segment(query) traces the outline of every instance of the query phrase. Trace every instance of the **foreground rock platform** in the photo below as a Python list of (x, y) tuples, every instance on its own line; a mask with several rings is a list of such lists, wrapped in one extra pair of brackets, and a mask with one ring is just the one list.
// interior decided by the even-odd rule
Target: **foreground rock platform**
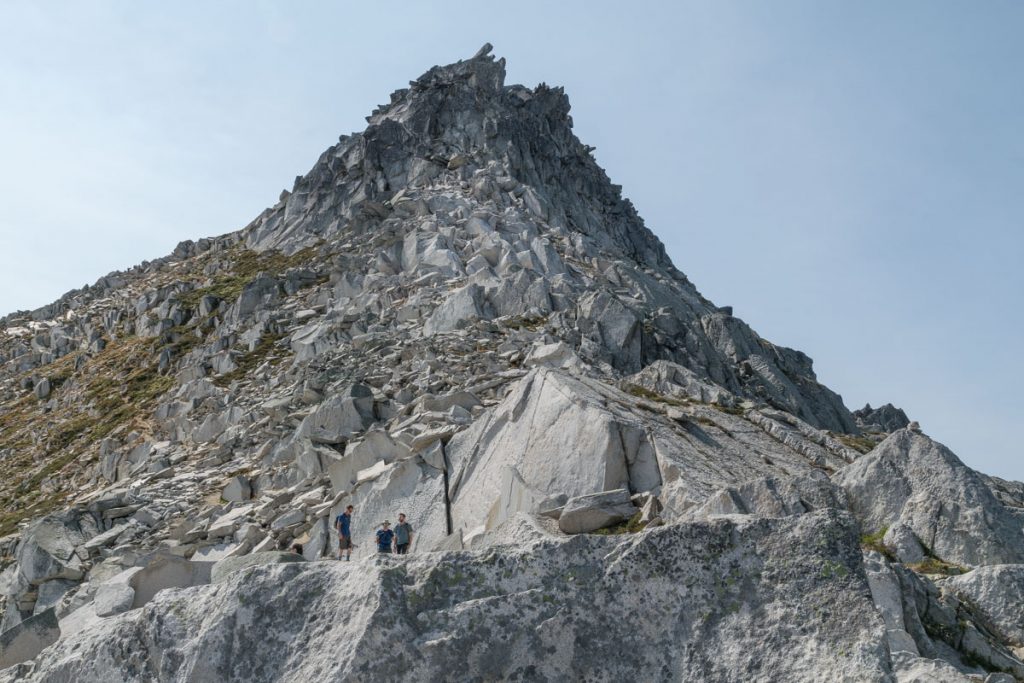
[(385, 557), (357, 562), (287, 563), (240, 570), (218, 585), (165, 592), (144, 608), (108, 621), (103, 630), (85, 631), (62, 641), (28, 669), (0, 680), (257, 682), (285, 680), (653, 680), (824, 680), (839, 681), (892, 680), (882, 621), (875, 610), (861, 566), (855, 523), (845, 514), (824, 512), (789, 518), (683, 524), (617, 537), (583, 536), (537, 541), (522, 547), (498, 546), (474, 552), (434, 553), (418, 557)]

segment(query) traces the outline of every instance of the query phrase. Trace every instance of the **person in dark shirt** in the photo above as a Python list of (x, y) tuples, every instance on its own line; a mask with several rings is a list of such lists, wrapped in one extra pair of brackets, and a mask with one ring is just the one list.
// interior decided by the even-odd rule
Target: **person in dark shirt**
[(404, 513), (400, 513), (398, 517), (398, 522), (394, 529), (395, 533), (395, 547), (397, 554), (407, 554), (412, 541), (413, 533), (412, 525), (406, 521), (406, 517)]
[(390, 528), (390, 522), (385, 520), (377, 531), (376, 536), (377, 545), (379, 553), (392, 553), (392, 544), (395, 534)]
[(338, 560), (342, 558), (344, 552), (346, 561), (350, 561), (351, 550), (354, 546), (351, 537), (351, 517), (355, 507), (348, 505), (344, 513), (338, 515), (335, 521), (335, 527), (339, 535), (339, 549)]

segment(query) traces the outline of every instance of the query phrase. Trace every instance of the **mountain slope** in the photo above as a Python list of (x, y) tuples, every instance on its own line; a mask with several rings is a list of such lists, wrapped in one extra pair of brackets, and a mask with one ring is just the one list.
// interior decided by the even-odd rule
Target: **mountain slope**
[[(343, 137), (272, 207), (239, 232), (181, 244), (172, 255), (105, 278), (38, 311), (10, 315), (0, 323), (0, 458), (4, 564), (0, 632), (36, 633), (32, 617), (54, 612), (61, 624), (54, 660), (19, 665), (12, 675), (110, 677), (122, 666), (125, 680), (197, 676), (275, 680), (318, 665), (178, 674), (160, 668), (169, 640), (134, 661), (109, 659), (126, 642), (154, 641), (142, 622), (181, 608), (164, 589), (207, 583), (213, 562), (268, 558), (266, 551), (301, 541), (308, 561), (331, 554), (330, 520), (351, 502), (361, 576), (357, 600), (378, 601), (375, 584), (404, 571), (401, 559), (373, 559), (372, 532), (382, 520), (406, 511), (415, 526), (414, 553), (426, 554), (408, 581), (463, 561), (499, 594), (542, 590), (564, 566), (513, 590), (478, 566), (522, 553), (535, 558), (587, 540), (565, 538), (564, 528), (637, 532), (603, 546), (610, 553), (641, 553), (643, 572), (669, 573), (675, 557), (656, 540), (661, 523), (686, 541), (675, 551), (710, 552), (697, 528), (708, 515), (744, 515), (732, 536), (754, 527), (775, 540), (744, 545), (732, 579), (757, 589), (734, 604), (742, 617), (691, 632), (693, 646), (720, 653), (695, 663), (682, 654), (650, 676), (762, 677), (889, 677), (928, 666), (958, 677), (983, 667), (1018, 670), (1012, 644), (972, 612), (945, 631), (911, 635), (886, 620), (878, 580), (859, 563), (858, 521), (885, 569), (901, 560), (881, 539), (887, 525), (907, 527), (900, 549), (927, 534), (898, 509), (867, 515), (848, 465), (872, 479), (910, 446), (928, 451), (934, 444), (888, 412), (850, 414), (838, 395), (817, 382), (807, 355), (766, 342), (727, 309), (715, 307), (672, 265), (660, 244), (572, 132), (568, 100), (559, 88), (504, 86), (505, 66), (485, 49), (471, 59), (432, 69), (371, 114), (365, 132)], [(798, 574), (812, 592), (849, 605), (863, 627), (851, 641), (818, 600), (787, 602), (783, 612), (814, 611), (817, 645), (791, 670), (731, 654), (753, 627), (746, 618), (774, 610), (775, 567), (797, 538), (818, 544)], [(926, 552), (943, 571), (995, 562), (984, 519), (999, 518), (1000, 542), (1020, 543), (1021, 509), (1007, 486), (974, 475), (949, 453), (950, 480), (970, 479), (970, 487), (948, 488), (963, 515), (929, 537)], [(466, 644), (460, 626), (435, 643), (473, 594), (461, 578), (430, 589), (452, 614), (411, 636), (439, 653), (435, 665)], [(305, 602), (342, 579), (340, 568), (321, 568), (282, 599)], [(623, 579), (596, 558), (585, 571), (612, 577), (578, 600), (611, 602)], [(374, 607), (353, 632), (371, 642), (398, 617)], [(688, 584), (669, 584), (675, 610), (691, 589), (724, 598), (706, 571)], [(239, 582), (181, 599), (255, 600)], [(780, 619), (762, 627), (787, 648), (797, 640)], [(543, 599), (516, 629), (553, 619)], [(569, 671), (557, 650), (538, 664), (557, 677)], [(79, 648), (106, 652), (102, 672), (80, 661)], [(268, 639), (303, 625), (259, 622)], [(848, 664), (826, 661), (829, 647), (858, 653)], [(637, 616), (597, 610), (593, 625)], [(893, 656), (908, 637), (916, 644), (912, 662)], [(531, 678), (513, 657), (499, 675)], [(980, 551), (936, 558), (935, 550), (970, 546)], [(597, 678), (615, 675), (611, 661), (593, 670)], [(301, 570), (256, 568), (251, 577)], [(802, 517), (758, 526), (756, 518)], [(358, 677), (356, 664), (331, 675)], [(939, 488), (906, 485), (928, 497)], [(215, 608), (208, 618), (235, 620)], [(902, 482), (921, 476), (911, 467)]]

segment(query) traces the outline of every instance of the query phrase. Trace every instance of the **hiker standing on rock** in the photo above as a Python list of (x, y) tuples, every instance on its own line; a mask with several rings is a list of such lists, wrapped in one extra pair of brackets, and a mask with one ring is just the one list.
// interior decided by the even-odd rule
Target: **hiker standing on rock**
[(406, 516), (403, 512), (398, 514), (398, 522), (394, 529), (395, 533), (395, 549), (398, 555), (402, 555), (407, 554), (412, 541), (413, 531), (412, 525), (406, 521)]
[(348, 505), (343, 513), (337, 516), (335, 523), (335, 527), (339, 534), (339, 547), (338, 560), (342, 558), (344, 552), (346, 561), (350, 561), (351, 549), (354, 548), (351, 537), (351, 516), (354, 510), (353, 505)]
[(386, 519), (382, 524), (380, 529), (376, 530), (376, 539), (379, 553), (385, 553), (390, 554), (392, 551), (392, 544), (395, 534), (390, 528), (390, 522)]

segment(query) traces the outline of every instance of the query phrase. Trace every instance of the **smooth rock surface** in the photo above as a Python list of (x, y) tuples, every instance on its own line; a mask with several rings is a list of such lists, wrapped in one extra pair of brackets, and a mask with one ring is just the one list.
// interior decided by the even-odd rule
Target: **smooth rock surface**
[(28, 618), (12, 628), (0, 633), (0, 669), (35, 658), (45, 648), (57, 641), (60, 634), (58, 622), (53, 609), (49, 609), (41, 613)]
[(295, 553), (278, 551), (270, 551), (266, 552), (258, 552), (243, 556), (222, 559), (213, 565), (211, 573), (211, 583), (217, 584), (222, 583), (229, 579), (231, 574), (252, 567), (283, 563), (300, 562), (306, 561), (304, 557)]
[(966, 466), (947, 448), (923, 434), (905, 428), (894, 433), (868, 454), (835, 475), (834, 481), (846, 490), (852, 510), (863, 522), (868, 531), (875, 531), (901, 523), (911, 530), (934, 554), (945, 561), (975, 566), (993, 564), (1024, 564), (1024, 520), (1007, 509), (995, 496), (978, 474)]
[(638, 511), (631, 501), (629, 492), (626, 488), (569, 498), (563, 507), (558, 518), (559, 529), (565, 533), (572, 534), (587, 533), (628, 520)]
[(964, 575), (951, 577), (942, 583), (942, 590), (952, 591), (956, 596), (980, 610), (986, 618), (1009, 642), (1018, 647), (1024, 647), (1024, 565), (997, 565), (985, 567), (979, 567)]

